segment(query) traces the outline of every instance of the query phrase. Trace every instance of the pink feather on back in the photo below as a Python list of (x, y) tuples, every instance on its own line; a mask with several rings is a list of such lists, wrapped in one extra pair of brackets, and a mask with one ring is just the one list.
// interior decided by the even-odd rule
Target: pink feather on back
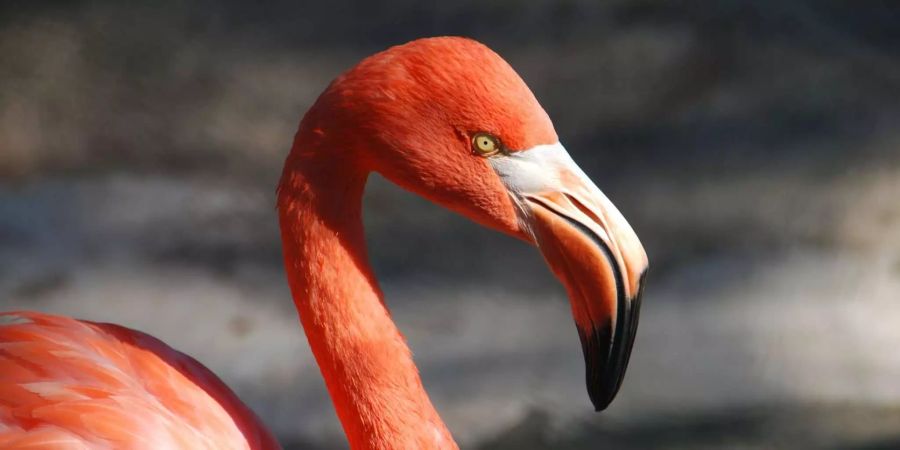
[(88, 322), (31, 312), (0, 313), (0, 449), (73, 449), (98, 448), (161, 449), (172, 448), (269, 450), (280, 448), (273, 436), (225, 384), (200, 363), (146, 334), (115, 325)]

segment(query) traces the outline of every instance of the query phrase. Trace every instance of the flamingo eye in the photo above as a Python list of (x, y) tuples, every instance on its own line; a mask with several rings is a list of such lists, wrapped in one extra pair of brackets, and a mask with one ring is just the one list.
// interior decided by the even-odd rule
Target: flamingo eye
[(483, 156), (490, 156), (501, 150), (499, 139), (492, 135), (487, 133), (478, 133), (473, 136), (472, 142), (475, 152)]

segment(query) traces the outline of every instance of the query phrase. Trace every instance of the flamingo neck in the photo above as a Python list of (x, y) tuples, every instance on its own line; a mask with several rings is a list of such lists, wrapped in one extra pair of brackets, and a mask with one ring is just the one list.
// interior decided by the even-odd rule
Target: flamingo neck
[(392, 320), (368, 261), (361, 215), (361, 204), (367, 173), (352, 169), (338, 161), (321, 156), (293, 164), (290, 158), (279, 188), (279, 214), (287, 276), (299, 317), (339, 418), (352, 448), (368, 449), (405, 448), (456, 448), (451, 436), (432, 405), (423, 387), (409, 349)]

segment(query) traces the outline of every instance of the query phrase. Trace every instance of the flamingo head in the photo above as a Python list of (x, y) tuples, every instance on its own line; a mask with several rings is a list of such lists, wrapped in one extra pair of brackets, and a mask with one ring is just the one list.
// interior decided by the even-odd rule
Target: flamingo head
[(649, 261), (634, 231), (611, 202), (577, 166), (560, 143), (550, 119), (521, 78), (501, 57), (480, 43), (464, 38), (433, 38), (414, 41), (371, 56), (333, 81), (303, 119), (297, 139), (306, 143), (303, 149), (316, 148), (319, 141), (333, 153), (364, 172), (375, 171), (401, 186), (460, 213), (482, 224), (535, 244), (567, 291), (584, 352), (588, 393), (597, 411), (605, 409), (619, 391), (636, 332), (643, 280)]

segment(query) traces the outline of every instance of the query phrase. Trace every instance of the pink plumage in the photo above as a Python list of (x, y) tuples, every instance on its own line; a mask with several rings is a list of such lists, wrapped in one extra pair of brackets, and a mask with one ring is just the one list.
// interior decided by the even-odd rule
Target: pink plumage
[(200, 363), (146, 334), (115, 325), (89, 322), (31, 312), (0, 313), (0, 449), (67, 449), (100, 448), (156, 449), (177, 448), (216, 449), (275, 449), (281, 448), (251, 410), (247, 408), (225, 384)]

